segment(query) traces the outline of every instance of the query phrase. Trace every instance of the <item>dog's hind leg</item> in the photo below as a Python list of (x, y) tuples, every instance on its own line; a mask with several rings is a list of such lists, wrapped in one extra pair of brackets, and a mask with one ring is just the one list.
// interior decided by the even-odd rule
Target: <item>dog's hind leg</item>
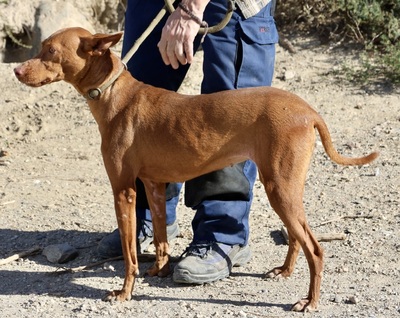
[(276, 267), (269, 271), (266, 275), (267, 278), (273, 278), (278, 277), (278, 276), (287, 278), (288, 277), (293, 273), (298, 255), (300, 250), (301, 246), (298, 240), (297, 240), (288, 232), (289, 241), (288, 244), (289, 246), (286, 258), (284, 263), (282, 266)]
[(298, 311), (315, 310), (319, 301), (321, 279), (323, 267), (323, 251), (308, 225), (306, 219), (303, 203), (304, 186), (313, 146), (312, 139), (307, 142), (304, 139), (298, 140), (291, 139), (292, 143), (287, 143), (277, 151), (269, 155), (270, 161), (263, 167), (259, 167), (260, 177), (263, 183), (272, 207), (279, 216), (287, 228), (289, 236), (289, 247), (285, 262), (282, 266), (275, 268), (268, 273), (268, 277), (282, 276), (287, 277), (293, 272), (296, 260), (301, 246), (306, 257), (308, 263), (310, 274), (310, 283), (308, 296), (293, 305), (292, 310)]
[[(296, 262), (301, 246), (298, 240), (294, 238), (290, 231), (288, 231), (289, 242), (288, 243), (289, 246), (286, 258), (284, 263), (282, 266), (276, 267), (269, 271), (266, 275), (267, 278), (284, 277), (286, 278), (290, 276), (294, 270)], [(259, 168), (259, 177), (264, 186), (266, 192), (271, 201), (271, 205), (275, 205), (272, 203), (273, 199), (273, 190), (274, 186), (272, 182), (267, 182), (263, 175), (268, 175), (267, 171), (263, 173)]]
[(302, 197), (299, 193), (303, 190), (295, 189), (289, 190), (294, 187), (293, 183), (289, 182), (281, 182), (267, 181), (266, 186), (270, 203), (288, 229), (289, 239), (289, 247), (285, 262), (282, 266), (273, 269), (266, 275), (273, 277), (280, 275), (284, 277), (288, 277), (293, 272), (296, 260), (301, 246), (308, 262), (310, 274), (310, 283), (308, 297), (301, 300), (292, 307), (292, 310), (298, 311), (311, 310), (316, 309), (320, 293), (320, 288), (323, 266), (323, 251), (312, 232), (307, 223), (302, 202)]

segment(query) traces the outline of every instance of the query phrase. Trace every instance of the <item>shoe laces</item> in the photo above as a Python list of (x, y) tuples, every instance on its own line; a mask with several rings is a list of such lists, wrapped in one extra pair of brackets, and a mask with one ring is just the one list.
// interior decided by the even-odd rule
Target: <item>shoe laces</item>
[(212, 246), (216, 243), (214, 242), (201, 242), (199, 243), (192, 243), (187, 247), (183, 253), (182, 252), (181, 258), (185, 255), (189, 256), (193, 256), (197, 257), (204, 258), (207, 256), (208, 252), (212, 251)]
[(138, 219), (137, 222), (138, 222), (137, 229), (137, 236), (139, 239), (139, 241), (143, 241), (146, 237), (153, 237), (153, 229), (152, 224), (150, 221)]

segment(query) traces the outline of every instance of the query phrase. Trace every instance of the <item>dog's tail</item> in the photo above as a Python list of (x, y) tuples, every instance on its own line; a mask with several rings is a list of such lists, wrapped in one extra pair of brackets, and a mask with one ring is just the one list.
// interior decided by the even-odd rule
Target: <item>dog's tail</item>
[(338, 153), (334, 146), (327, 126), (323, 119), (318, 114), (317, 116), (314, 127), (318, 130), (322, 143), (326, 152), (332, 161), (338, 164), (343, 165), (363, 165), (371, 162), (379, 156), (379, 152), (373, 152), (368, 155), (362, 157), (354, 158), (345, 157)]

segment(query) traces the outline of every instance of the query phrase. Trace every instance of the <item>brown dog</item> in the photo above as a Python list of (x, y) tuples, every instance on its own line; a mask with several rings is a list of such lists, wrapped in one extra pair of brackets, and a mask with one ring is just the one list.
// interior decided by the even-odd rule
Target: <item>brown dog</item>
[[(121, 238), (125, 263), (125, 279), (122, 290), (112, 291), (106, 299), (126, 300), (130, 299), (138, 269), (136, 245), (136, 225), (135, 208), (136, 196), (135, 179), (139, 177), (143, 181), (152, 214), (156, 252), (156, 263), (148, 270), (148, 274), (163, 276), (170, 274), (168, 245), (166, 232), (165, 183), (174, 181), (182, 182), (212, 171), (249, 159), (257, 164), (260, 177), (272, 206), (288, 229), (289, 239), (289, 248), (285, 263), (269, 272), (269, 276), (289, 276), (293, 270), (301, 246), (307, 259), (310, 273), (310, 283), (308, 297), (297, 302), (292, 308), (297, 311), (316, 309), (318, 303), (323, 265), (323, 251), (307, 224), (302, 200), (306, 175), (316, 138), (315, 127), (319, 133), (326, 152), (334, 162), (344, 165), (360, 165), (368, 163), (378, 157), (377, 152), (361, 158), (345, 158), (336, 152), (323, 119), (304, 101), (295, 95), (285, 91), (268, 87), (252, 88), (221, 92), (207, 95), (187, 96), (147, 85), (134, 79), (128, 71), (123, 70), (122, 61), (108, 49), (120, 40), (121, 33), (111, 35), (99, 34), (93, 35), (81, 28), (71, 28), (58, 31), (43, 42), (41, 53), (14, 69), (15, 74), (22, 83), (35, 87), (62, 80), (72, 84), (78, 92), (87, 98), (90, 109), (98, 124), (102, 140), (101, 149), (104, 162), (113, 190), (117, 220)], [(96, 90), (101, 86), (105, 91)]]

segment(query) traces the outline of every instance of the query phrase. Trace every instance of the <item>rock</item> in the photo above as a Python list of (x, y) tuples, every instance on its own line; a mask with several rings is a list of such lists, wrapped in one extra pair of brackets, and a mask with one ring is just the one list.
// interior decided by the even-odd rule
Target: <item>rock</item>
[(103, 270), (113, 272), (115, 272), (115, 270), (114, 266), (108, 263), (105, 263), (103, 266)]
[(335, 295), (335, 296), (333, 300), (335, 303), (342, 303), (342, 296), (338, 295)]
[(95, 32), (92, 25), (88, 20), (78, 9), (68, 2), (61, 2), (50, 0), (43, 0), (37, 10), (37, 15), (35, 28), (37, 29), (33, 33), (33, 47), (32, 52), (34, 55), (41, 49), (41, 42), (56, 31), (63, 28), (70, 27), (82, 27), (93, 33)]
[(243, 311), (239, 311), (238, 316), (238, 317), (243, 318), (247, 318), (247, 314)]
[(354, 296), (350, 296), (349, 299), (348, 298), (350, 304), (358, 304), (359, 302), (358, 298), (357, 297), (353, 295)]
[(77, 257), (78, 255), (78, 251), (67, 243), (62, 243), (64, 244), (60, 244), (50, 245), (44, 248), (42, 254), (46, 257), (49, 262), (54, 263), (65, 263)]
[(284, 76), (284, 80), (286, 81), (294, 79), (296, 74), (295, 73), (294, 71), (288, 70), (286, 72), (285, 70)]

